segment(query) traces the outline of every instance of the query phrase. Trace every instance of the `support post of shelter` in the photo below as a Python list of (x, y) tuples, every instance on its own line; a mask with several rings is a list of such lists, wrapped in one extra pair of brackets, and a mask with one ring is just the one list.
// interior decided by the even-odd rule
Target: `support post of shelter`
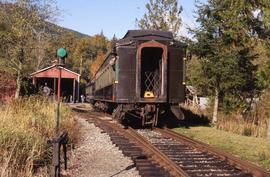
[(36, 86), (36, 82), (37, 84), (36, 79), (38, 78), (34, 77), (33, 78), (32, 83), (35, 87)]
[(52, 78), (54, 79), (54, 93), (53, 98), (55, 102), (56, 99), (56, 78)]
[(79, 103), (80, 95), (79, 93), (80, 89), (80, 77), (78, 75), (78, 82), (77, 80), (78, 85), (77, 92), (77, 99)]
[(75, 103), (75, 93), (76, 85), (76, 81), (77, 80), (73, 79), (73, 103)]

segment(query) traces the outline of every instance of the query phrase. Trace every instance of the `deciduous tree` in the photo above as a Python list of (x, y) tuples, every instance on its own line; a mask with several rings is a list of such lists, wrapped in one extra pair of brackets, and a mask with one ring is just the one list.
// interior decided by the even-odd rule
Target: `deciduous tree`
[(91, 45), (93, 49), (94, 54), (93, 59), (94, 59), (92, 63), (91, 62), (90, 71), (91, 75), (94, 76), (97, 71), (98, 70), (100, 66), (103, 62), (106, 56), (107, 52), (111, 50), (111, 43), (102, 33), (97, 35), (96, 35), (91, 38)]
[[(40, 65), (42, 56), (43, 53), (39, 53), (41, 48), (37, 47), (37, 38), (40, 38), (39, 43), (41, 40), (41, 35), (40, 31), (42, 31), (48, 22), (51, 18), (53, 14), (50, 8), (52, 1), (43, 0), (32, 0), (30, 1), (26, 0), (6, 1), (0, 0), (0, 13), (1, 23), (4, 24), (5, 29), (1, 31), (1, 48), (5, 51), (2, 56), (1, 68), (13, 73), (16, 75), (17, 85), (16, 91), (15, 98), (18, 98), (21, 88), (22, 82), (22, 78), (26, 76), (30, 72), (34, 70), (35, 64)], [(40, 57), (36, 55), (40, 54)]]
[(147, 11), (144, 15), (140, 20), (136, 19), (137, 24), (141, 29), (162, 30), (167, 31), (171, 31), (175, 37), (178, 35), (180, 29), (181, 23), (181, 19), (180, 14), (182, 11), (182, 7), (178, 5), (178, 4), (177, 0), (151, 0), (145, 6)]
[(99, 68), (102, 64), (104, 61), (106, 55), (101, 51), (98, 51), (98, 53), (95, 59), (91, 65), (90, 70), (90, 71), (93, 77), (95, 75)]
[(90, 79), (91, 74), (89, 71), (90, 64), (91, 64), (95, 55), (95, 53), (93, 50), (93, 46), (91, 45), (91, 41), (90, 37), (86, 37), (88, 38), (83, 38), (79, 40), (76, 46), (73, 57), (74, 57), (75, 62), (73, 67), (76, 68), (74, 67), (78, 68), (80, 74), (82, 79), (85, 81), (83, 82), (88, 82)]

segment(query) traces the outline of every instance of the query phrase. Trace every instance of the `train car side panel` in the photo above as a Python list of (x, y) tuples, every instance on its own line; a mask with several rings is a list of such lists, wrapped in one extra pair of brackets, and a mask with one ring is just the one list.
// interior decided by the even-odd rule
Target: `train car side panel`
[(168, 84), (169, 94), (169, 102), (172, 103), (177, 103), (184, 102), (185, 97), (184, 96), (185, 90), (185, 86), (183, 82), (183, 61), (184, 55), (183, 57), (184, 52), (182, 48), (176, 47), (170, 47), (169, 52), (169, 63), (168, 68), (169, 80)]
[[(106, 66), (102, 67), (96, 75), (94, 82), (95, 94), (95, 99), (99, 99), (110, 100), (112, 101), (113, 97), (114, 84), (116, 79), (116, 74), (114, 66), (115, 58), (114, 56), (108, 56), (108, 58), (104, 61), (104, 65)], [(111, 63), (113, 64), (110, 64)]]
[(130, 102), (128, 103), (134, 102), (135, 96), (135, 89), (136, 74), (135, 76), (136, 68), (135, 70), (136, 64), (135, 54), (136, 49), (135, 47), (125, 46), (121, 47), (117, 47), (117, 53), (119, 57), (118, 62), (119, 63), (118, 70), (118, 80), (116, 85), (116, 89), (117, 91), (115, 94), (117, 103), (118, 102)]

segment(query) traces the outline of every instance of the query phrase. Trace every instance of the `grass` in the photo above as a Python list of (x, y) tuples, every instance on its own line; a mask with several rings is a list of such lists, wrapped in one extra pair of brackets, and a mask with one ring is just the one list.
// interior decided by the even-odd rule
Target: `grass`
[[(217, 123), (217, 128), (221, 130), (223, 130), (241, 135), (251, 136), (260, 137), (266, 137), (268, 121), (268, 116), (264, 115), (260, 115), (264, 113), (261, 111), (259, 116), (250, 116), (245, 118), (239, 114), (236, 114), (238, 113), (228, 115), (220, 114), (219, 119)], [(259, 118), (256, 117), (261, 117)]]
[(221, 149), (231, 154), (234, 154), (242, 159), (247, 160), (264, 168), (265, 169), (270, 170), (270, 140), (265, 138), (260, 138), (243, 136), (216, 129), (217, 128), (201, 126), (196, 127), (184, 128), (175, 128), (174, 131), (179, 132), (187, 136), (200, 141)]
[[(269, 120), (270, 112), (270, 108), (269, 103), (270, 95), (267, 91), (268, 94), (260, 99), (260, 102), (256, 103), (256, 106), (253, 106), (253, 109), (245, 112), (240, 110), (227, 113), (220, 111), (218, 113), (218, 120), (216, 124), (217, 129), (226, 131), (241, 135), (259, 137), (264, 139), (267, 135), (267, 131)], [(184, 104), (180, 106), (183, 108), (185, 116), (187, 120), (184, 120), (186, 124), (191, 125), (201, 125), (210, 124), (213, 108), (210, 107), (205, 110), (200, 110), (199, 106), (190, 106)]]
[[(55, 111), (56, 105), (44, 98), (40, 97), (29, 97), (11, 101), (9, 104), (0, 106), (0, 176), (3, 177), (25, 176), (29, 177), (36, 176), (48, 176), (47, 168), (51, 158), (51, 151), (50, 147), (46, 142), (53, 137), (55, 124)], [(68, 130), (71, 143), (75, 140), (78, 135), (78, 129), (74, 120), (70, 109), (66, 105), (61, 105), (61, 129), (66, 129)]]

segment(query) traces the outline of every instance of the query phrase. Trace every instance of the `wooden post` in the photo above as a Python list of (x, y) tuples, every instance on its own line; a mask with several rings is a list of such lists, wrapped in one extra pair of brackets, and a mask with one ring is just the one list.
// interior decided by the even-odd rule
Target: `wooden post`
[[(56, 122), (55, 133), (55, 137), (52, 141), (53, 145), (53, 152), (52, 165), (53, 163), (52, 172), (52, 176), (56, 177), (60, 177), (61, 166), (60, 159), (60, 148), (63, 136), (66, 137), (67, 135), (67, 133), (59, 136), (60, 122), (60, 111), (61, 85), (62, 70), (62, 66), (60, 65), (64, 65), (64, 59), (67, 55), (67, 53), (65, 49), (63, 48), (61, 48), (57, 50), (57, 55), (59, 58), (59, 62), (57, 66), (59, 74), (58, 77), (58, 81), (57, 106)], [(67, 148), (63, 149), (66, 150), (66, 149)]]
[(79, 103), (80, 97), (79, 90), (80, 88), (79, 81), (76, 83), (78, 84), (77, 93), (77, 99)]
[(60, 102), (61, 92), (61, 67), (57, 68), (59, 69), (58, 84), (58, 102)]
[(35, 87), (37, 83), (37, 78), (35, 77), (33, 77), (32, 83)]
[(58, 66), (58, 73), (59, 71), (58, 80), (58, 91), (57, 96), (58, 94), (57, 101), (57, 106), (56, 113), (57, 111), (56, 118), (55, 136), (55, 139), (53, 139), (53, 151), (52, 166), (53, 164), (51, 175), (53, 177), (60, 177), (60, 152), (59, 154), (60, 148), (60, 144), (56, 141), (58, 136), (59, 136), (60, 118), (60, 105), (61, 87), (61, 68), (62, 67)]
[(53, 98), (55, 102), (56, 99), (56, 78), (54, 78), (54, 95)]
[(75, 93), (76, 85), (76, 81), (77, 80), (73, 79), (73, 103), (75, 103)]
[(57, 136), (59, 132), (60, 120), (60, 103), (61, 99), (60, 101), (61, 95), (61, 77), (62, 73), (61, 73), (62, 71), (60, 65), (58, 68), (59, 72), (58, 83), (58, 91), (57, 106), (56, 125), (56, 134)]
[(61, 166), (60, 161), (60, 144), (58, 142), (54, 142), (58, 140), (56, 139), (54, 139), (53, 142), (53, 160), (52, 158), (53, 165), (52, 163), (53, 167), (51, 168), (53, 168), (51, 172), (51, 176), (54, 177), (60, 177)]
[(61, 156), (60, 149), (61, 151), (61, 146), (63, 147), (64, 163), (64, 167), (66, 171), (67, 169), (67, 151), (68, 135), (67, 131), (65, 131), (61, 134), (60, 134), (51, 140), (48, 141), (49, 144), (52, 144), (53, 148), (52, 168), (51, 171), (51, 177), (60, 177), (61, 175)]
[(80, 95), (79, 93), (80, 89), (80, 76), (78, 76), (77, 85), (78, 83), (77, 93), (77, 97), (79, 103)]

